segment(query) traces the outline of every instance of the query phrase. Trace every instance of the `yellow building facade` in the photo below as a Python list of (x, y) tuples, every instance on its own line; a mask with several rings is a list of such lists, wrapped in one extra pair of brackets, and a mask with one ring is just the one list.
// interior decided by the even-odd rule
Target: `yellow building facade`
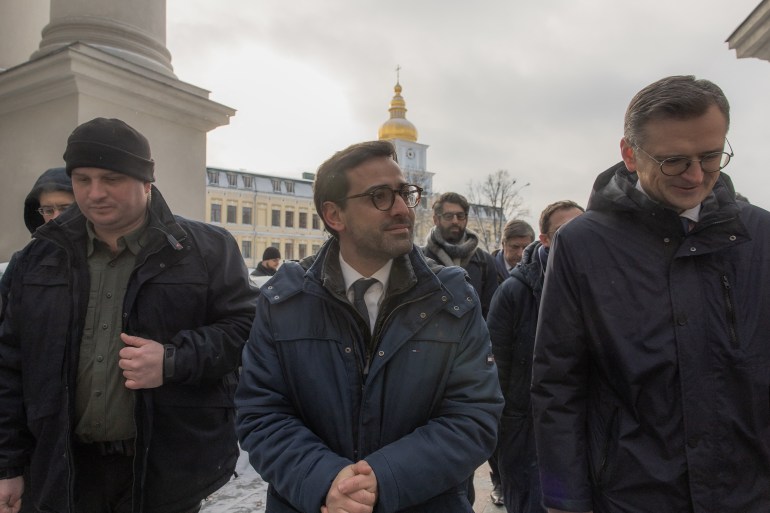
[(236, 238), (247, 267), (254, 267), (260, 262), (264, 250), (270, 246), (278, 248), (283, 260), (297, 260), (316, 253), (327, 237), (314, 206), (312, 192), (312, 177), (306, 176), (301, 179), (253, 173), (247, 171), (208, 167), (206, 193), (206, 222), (224, 227)]

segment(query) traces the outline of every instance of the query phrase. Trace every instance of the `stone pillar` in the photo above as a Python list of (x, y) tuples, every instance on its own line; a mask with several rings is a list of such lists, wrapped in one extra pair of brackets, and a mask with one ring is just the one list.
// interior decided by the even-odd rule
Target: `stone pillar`
[[(23, 222), (23, 202), (36, 178), (47, 168), (62, 165), (67, 137), (76, 126), (95, 117), (114, 117), (122, 119), (144, 134), (149, 139), (156, 166), (156, 184), (175, 213), (194, 219), (204, 220), (206, 173), (206, 133), (228, 123), (235, 110), (209, 100), (209, 92), (178, 80), (172, 72), (170, 56), (165, 47), (165, 0), (50, 0), (51, 18), (31, 59), (0, 72), (0, 156), (0, 217), (3, 227), (0, 237), (0, 261), (7, 261), (14, 250), (20, 249), (30, 238)], [(0, 2), (0, 19), (6, 18), (9, 3)]]
[(0, 4), (0, 72), (6, 69), (25, 62), (38, 47), (42, 29), (48, 23), (50, 9), (49, 0), (3, 0)]
[(171, 56), (165, 45), (166, 33), (166, 2), (157, 0), (133, 0), (129, 1), (111, 0), (50, 0), (50, 21), (43, 31), (39, 50), (32, 55), (34, 59), (67, 46), (77, 40), (116, 56), (141, 65), (158, 72), (172, 76)]

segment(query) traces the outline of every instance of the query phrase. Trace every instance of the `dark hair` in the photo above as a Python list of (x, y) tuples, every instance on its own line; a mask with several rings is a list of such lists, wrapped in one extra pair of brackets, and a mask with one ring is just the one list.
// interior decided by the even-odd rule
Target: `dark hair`
[(518, 219), (513, 219), (506, 223), (503, 229), (502, 242), (504, 243), (507, 239), (522, 237), (527, 237), (533, 242), (535, 235), (533, 228), (525, 221)]
[(553, 214), (558, 211), (563, 210), (574, 209), (572, 208), (578, 209), (583, 212), (585, 212), (584, 208), (575, 202), (570, 200), (562, 200), (549, 204), (542, 212), (539, 221), (539, 225), (541, 234), (548, 234), (550, 227), (550, 220)]
[(443, 211), (443, 203), (452, 203), (460, 205), (466, 215), (468, 214), (470, 205), (466, 198), (458, 193), (451, 192), (447, 192), (440, 195), (438, 199), (433, 203), (432, 208), (434, 215), (440, 215)]
[(670, 118), (679, 119), (689, 119), (703, 115), (712, 105), (716, 105), (725, 117), (729, 129), (730, 117), (729, 113), (730, 109), (728, 101), (723, 92), (716, 84), (704, 79), (697, 79), (692, 75), (667, 77), (647, 86), (636, 94), (631, 101), (626, 112), (624, 122), (624, 138), (630, 146), (641, 146), (644, 142), (644, 130), (647, 123), (653, 120)]
[(385, 157), (391, 158), (397, 162), (396, 150), (391, 142), (378, 140), (355, 144), (335, 153), (318, 168), (314, 182), (313, 188), (316, 211), (323, 222), (326, 230), (337, 239), (338, 233), (328, 226), (323, 216), (323, 204), (328, 201), (332, 201), (344, 209), (347, 203), (348, 183), (347, 172), (369, 160)]

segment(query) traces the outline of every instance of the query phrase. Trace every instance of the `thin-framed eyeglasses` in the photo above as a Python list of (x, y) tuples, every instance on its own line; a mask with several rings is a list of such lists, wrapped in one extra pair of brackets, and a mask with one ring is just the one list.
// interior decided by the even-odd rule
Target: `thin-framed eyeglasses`
[(38, 213), (43, 216), (52, 216), (56, 212), (60, 212), (60, 213), (64, 211), (72, 205), (70, 204), (60, 204), (62, 205), (47, 206), (43, 206), (37, 209)]
[(385, 185), (375, 187), (366, 192), (345, 197), (344, 199), (351, 199), (369, 196), (375, 208), (381, 211), (387, 211), (391, 209), (395, 203), (396, 195), (399, 195), (403, 200), (408, 208), (415, 208), (419, 203), (421, 198), (422, 188), (416, 185), (410, 184), (402, 184), (399, 188), (395, 188)]
[(467, 219), (467, 213), (463, 212), (449, 212), (440, 214), (440, 217), (445, 221), (450, 222), (456, 217), (459, 221), (463, 221)]
[(704, 173), (714, 173), (722, 169), (727, 166), (734, 155), (733, 150), (728, 140), (725, 138), (730, 152), (714, 152), (703, 155), (700, 159), (691, 159), (686, 157), (680, 156), (669, 157), (662, 160), (659, 160), (651, 155), (639, 146), (635, 147), (659, 165), (661, 173), (667, 176), (677, 176), (682, 174), (690, 167), (693, 162), (698, 162), (701, 168)]

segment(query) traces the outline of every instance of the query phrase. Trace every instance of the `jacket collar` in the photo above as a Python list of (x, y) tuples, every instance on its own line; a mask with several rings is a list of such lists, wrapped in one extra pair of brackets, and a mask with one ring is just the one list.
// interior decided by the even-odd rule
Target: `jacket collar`
[[(177, 251), (182, 249), (181, 241), (185, 240), (187, 235), (184, 229), (180, 226), (165, 200), (158, 189), (152, 184), (151, 189), (151, 199), (148, 211), (148, 223), (142, 243), (146, 251), (161, 247), (164, 241)], [(87, 220), (75, 203), (71, 208), (55, 219), (43, 225), (36, 230), (34, 237), (51, 240), (61, 246), (66, 247), (79, 244), (85, 244), (88, 236), (86, 226)]]

